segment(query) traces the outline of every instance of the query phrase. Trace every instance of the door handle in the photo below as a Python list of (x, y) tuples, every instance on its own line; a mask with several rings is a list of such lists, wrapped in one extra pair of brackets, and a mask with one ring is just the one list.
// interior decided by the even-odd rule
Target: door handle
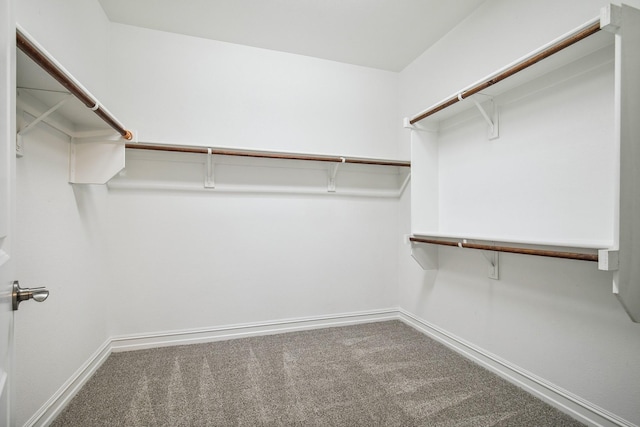
[(38, 302), (42, 302), (46, 300), (49, 295), (49, 291), (45, 287), (31, 288), (21, 288), (18, 281), (14, 281), (13, 284), (12, 299), (13, 311), (18, 310), (19, 305), (22, 301), (26, 301), (32, 299)]

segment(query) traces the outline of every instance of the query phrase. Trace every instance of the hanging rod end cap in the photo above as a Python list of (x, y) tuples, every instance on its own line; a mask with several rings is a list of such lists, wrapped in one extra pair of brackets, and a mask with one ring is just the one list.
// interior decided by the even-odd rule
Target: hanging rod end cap
[(407, 117), (406, 116), (403, 120), (403, 127), (407, 129), (414, 129), (414, 126), (410, 123), (410, 119)]
[(125, 135), (124, 133), (123, 138), (129, 141), (133, 140), (133, 133), (131, 131), (127, 130), (126, 129)]

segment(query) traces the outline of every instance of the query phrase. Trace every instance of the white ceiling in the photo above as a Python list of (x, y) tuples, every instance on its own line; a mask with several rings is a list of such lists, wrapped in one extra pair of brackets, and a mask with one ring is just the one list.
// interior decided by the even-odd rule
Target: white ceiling
[(113, 22), (286, 52), (394, 71), (400, 71), (477, 8), (485, 0), (99, 0), (109, 19)]

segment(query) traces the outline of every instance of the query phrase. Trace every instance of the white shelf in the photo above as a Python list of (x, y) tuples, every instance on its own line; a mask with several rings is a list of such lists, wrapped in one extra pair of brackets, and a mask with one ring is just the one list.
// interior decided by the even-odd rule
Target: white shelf
[[(350, 163), (336, 163), (326, 161), (211, 154), (211, 168), (209, 168), (209, 154), (173, 151), (162, 151), (139, 149), (126, 149), (127, 167), (107, 184), (111, 190), (136, 190), (188, 192), (225, 193), (299, 194), (382, 198), (399, 198), (410, 180), (410, 169), (407, 162), (398, 162), (404, 166)], [(245, 150), (213, 149), (223, 151), (250, 152), (259, 155), (311, 156), (292, 153), (259, 152)], [(331, 186), (331, 177), (336, 178)], [(170, 147), (179, 149), (179, 145)], [(387, 160), (392, 163), (397, 161)]]
[(491, 235), (493, 236), (468, 234), (435, 232), (422, 232), (414, 231), (413, 234), (416, 237), (429, 237), (447, 239), (505, 243), (519, 245), (542, 247), (551, 247), (574, 248), (595, 250), (612, 248), (613, 244), (613, 240), (589, 240), (585, 239), (549, 240), (537, 239), (529, 237), (518, 238), (513, 236), (505, 237), (507, 236)]
[(17, 24), (16, 74), (17, 110), (17, 124), (16, 155), (22, 156), (24, 143), (29, 139), (28, 135), (34, 127), (44, 123), (68, 136), (72, 145), (70, 150), (69, 167), (69, 182), (83, 184), (104, 184), (124, 167), (124, 140), (133, 140), (133, 133), (125, 129), (117, 119), (106, 109), (104, 105), (81, 84), (36, 41), (23, 29)]
[(111, 131), (110, 127), (77, 99), (69, 95), (68, 91), (45, 71), (36, 64), (21, 51), (17, 49), (17, 68), (16, 75), (18, 99), (36, 111), (43, 113), (49, 108), (66, 98), (70, 99), (54, 113), (44, 121), (57, 128), (63, 126), (63, 132), (71, 136), (87, 131)]
[[(614, 41), (614, 35), (606, 31), (600, 31), (530, 66), (519, 72), (484, 89), (476, 95), (469, 96), (425, 118), (421, 123), (433, 124), (441, 122), (475, 107), (474, 99), (481, 102), (491, 97), (496, 97), (544, 76), (570, 64), (586, 57), (604, 48), (613, 47)], [(427, 108), (424, 112), (430, 111), (449, 100), (454, 98), (481, 83), (489, 81), (508, 70), (515, 65), (523, 62), (551, 46), (595, 22), (600, 20), (593, 20), (547, 44), (517, 60), (465, 87)], [(414, 117), (419, 117), (423, 113), (417, 113)]]
[[(590, 131), (605, 128), (614, 129), (614, 118), (587, 119), (571, 105), (562, 106), (577, 93), (576, 85), (587, 83), (596, 90), (588, 102), (606, 100), (613, 88), (614, 34), (599, 29), (598, 20), (593, 20), (468, 86), (455, 93), (464, 93), (538, 56), (560, 42), (571, 39), (587, 30), (595, 33), (467, 98), (461, 100), (426, 117), (412, 130), (412, 234), (512, 243), (600, 249), (616, 246), (613, 224), (596, 223), (605, 217), (611, 223), (612, 215), (599, 206), (605, 206), (582, 184), (597, 175), (582, 168), (578, 179), (572, 176), (571, 168), (577, 149), (595, 150), (599, 155), (591, 155), (594, 170), (602, 169), (600, 158), (611, 154), (614, 147), (613, 140), (600, 141)], [(489, 95), (509, 122), (501, 124), (510, 132), (504, 138), (491, 141), (477, 131), (481, 119), (472, 98), (487, 99), (484, 95)], [(595, 206), (594, 212), (582, 211), (580, 221), (566, 213), (574, 206), (567, 205), (566, 200), (574, 200), (584, 209)], [(521, 138), (517, 133), (522, 131), (539, 133), (543, 141), (533, 139), (526, 148), (519, 145)], [(587, 142), (559, 148), (567, 138), (579, 138), (581, 134)], [(510, 168), (504, 164), (513, 161), (528, 164), (535, 161), (536, 167)], [(564, 95), (551, 101), (544, 100), (556, 91)], [(535, 110), (528, 110), (521, 105), (536, 103)], [(443, 104), (438, 102), (424, 112), (432, 111)], [(554, 125), (552, 133), (538, 131)], [(562, 119), (545, 113), (550, 108)], [(564, 161), (557, 160), (557, 156), (572, 156)], [(573, 130), (581, 127), (589, 130), (580, 133)], [(562, 181), (571, 180), (564, 191)], [(538, 216), (544, 217), (537, 226), (535, 222)]]
[(419, 235), (415, 234), (409, 238), (412, 245), (411, 256), (426, 270), (438, 270), (438, 247), (445, 246), (463, 249), (482, 250), (489, 263), (488, 277), (495, 280), (499, 279), (499, 253), (505, 253), (592, 262), (598, 262), (598, 267), (603, 270), (615, 270), (618, 266), (618, 252), (594, 247), (575, 246), (570, 242), (537, 242), (508, 239), (500, 240), (493, 238), (476, 239), (466, 238), (440, 233), (435, 233), (431, 235)]
[[(132, 133), (126, 130), (122, 125), (93, 94), (86, 89), (83, 85), (20, 25), (16, 23), (16, 39), (17, 43), (16, 56), (16, 85), (19, 92), (27, 92), (33, 97), (37, 98), (39, 103), (55, 110), (52, 115), (47, 115), (45, 121), (54, 126), (50, 121), (56, 116), (63, 118), (63, 122), (72, 124), (71, 129), (64, 127), (60, 130), (72, 137), (77, 137), (76, 132), (92, 132), (110, 130), (128, 140), (132, 140)], [(56, 105), (63, 100), (64, 104)]]
[[(412, 159), (412, 234), (418, 238), (412, 246), (412, 256), (424, 269), (438, 269), (438, 245), (456, 246), (488, 250), (503, 243), (519, 246), (578, 248), (592, 256), (587, 261), (598, 261), (599, 270), (612, 271), (613, 291), (633, 321), (640, 322), (640, 200), (637, 189), (640, 178), (640, 104), (640, 10), (627, 6), (610, 5), (602, 10), (600, 18), (592, 21), (452, 95), (411, 119)], [(579, 41), (530, 66), (531, 60), (577, 40)], [(498, 257), (490, 261), (489, 277), (498, 278)], [(483, 102), (492, 98), (498, 114), (490, 117)], [(483, 121), (490, 127), (489, 138), (478, 134)], [(490, 120), (500, 125), (500, 132), (491, 132)], [(522, 70), (500, 81), (506, 70)], [(541, 254), (542, 250), (522, 251), (531, 255)], [(464, 243), (464, 239), (489, 243)], [(485, 85), (496, 76), (497, 84)]]

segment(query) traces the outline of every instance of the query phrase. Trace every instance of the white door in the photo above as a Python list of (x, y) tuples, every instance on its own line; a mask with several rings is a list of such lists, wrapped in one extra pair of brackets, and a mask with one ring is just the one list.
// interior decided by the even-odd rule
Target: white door
[(14, 278), (14, 261), (12, 257), (11, 238), (14, 224), (15, 164), (15, 33), (15, 22), (13, 18), (13, 0), (0, 0), (0, 185), (0, 426), (11, 426), (10, 401), (10, 389), (11, 367), (13, 352), (13, 332), (12, 285)]

